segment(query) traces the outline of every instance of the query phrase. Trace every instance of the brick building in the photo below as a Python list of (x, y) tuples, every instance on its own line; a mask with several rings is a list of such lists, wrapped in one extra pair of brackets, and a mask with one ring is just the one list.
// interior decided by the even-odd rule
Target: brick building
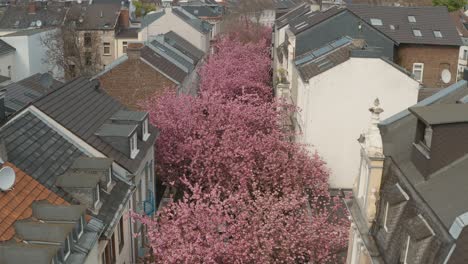
[(161, 93), (168, 89), (173, 89), (176, 91), (186, 93), (196, 93), (196, 85), (198, 78), (196, 69), (202, 60), (204, 53), (176, 34), (171, 31), (165, 34), (156, 36), (152, 41), (145, 43), (130, 43), (126, 51), (127, 53), (110, 65), (103, 71), (95, 76), (94, 79), (99, 79), (109, 94), (131, 109), (137, 110), (141, 108), (140, 103), (155, 93)]
[[(347, 202), (352, 218), (352, 224), (347, 263), (403, 263), (420, 264), (443, 263), (453, 264), (466, 263), (468, 248), (468, 228), (465, 228), (468, 222), (468, 208), (466, 171), (468, 167), (468, 140), (466, 136), (468, 129), (468, 88), (466, 80), (462, 80), (413, 106), (379, 123), (380, 133), (374, 133), (374, 138), (364, 135), (360, 141), (363, 147), (362, 164), (356, 183), (354, 197)], [(368, 142), (377, 142), (378, 155), (366, 154), (371, 153)]]

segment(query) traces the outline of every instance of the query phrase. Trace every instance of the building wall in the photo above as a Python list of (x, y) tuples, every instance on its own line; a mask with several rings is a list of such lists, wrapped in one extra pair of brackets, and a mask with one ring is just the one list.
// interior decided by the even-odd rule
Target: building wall
[(146, 99), (155, 93), (162, 93), (165, 88), (169, 88), (174, 86), (177, 84), (172, 81), (146, 63), (139, 59), (129, 59), (98, 78), (102, 85), (102, 86), (110, 95), (118, 100), (123, 104), (133, 110), (143, 110), (138, 104), (139, 101)]
[(128, 44), (129, 43), (138, 41), (138, 39), (132, 38), (127, 39), (123, 38), (118, 38), (120, 39), (115, 39), (115, 43), (114, 56), (116, 58), (118, 58), (126, 54), (123, 50), (123, 42), (127, 42), (127, 46)]
[(327, 166), (331, 169), (330, 182), (331, 188), (344, 188), (351, 189), (355, 178), (358, 174), (360, 159), (359, 153), (360, 149), (357, 139), (362, 132), (368, 127), (369, 121), (368, 107), (378, 98), (384, 111), (381, 115), (382, 119), (392, 115), (416, 103), (419, 87), (419, 83), (381, 59), (361, 58), (351, 58), (351, 59), (313, 78), (306, 84), (299, 79), (298, 88), (297, 105), (302, 111), (298, 123), (302, 125), (301, 129), (303, 134), (299, 141), (307, 144), (312, 154), (316, 149), (327, 163)]
[[(435, 88), (442, 87), (446, 87), (456, 82), (458, 63), (459, 47), (453, 46), (442, 46), (420, 45), (412, 45), (402, 44), (397, 48), (396, 63), (403, 67), (412, 73), (414, 63), (424, 63), (423, 78), (422, 84), (426, 87)], [(441, 79), (441, 73), (443, 69), (448, 69), (451, 73), (451, 79), (449, 83), (443, 83)]]
[[(0, 75), (4, 76), (9, 77), (13, 80), (16, 79), (15, 73), (16, 65), (15, 67), (15, 62), (16, 52), (11, 52), (11, 53), (0, 55)], [(11, 70), (9, 71), (8, 67), (11, 67)]]
[(468, 46), (461, 46), (460, 48), (458, 62), (458, 70), (457, 81), (463, 79), (463, 74), (464, 68), (468, 66)]
[(97, 241), (94, 246), (89, 252), (85, 261), (84, 264), (93, 264), (100, 263), (99, 256), (100, 258), (99, 251), (99, 241)]
[(2, 39), (10, 45), (15, 47), (16, 51), (15, 62), (14, 60), (15, 67), (12, 74), (13, 76), (12, 81), (17, 81), (25, 78), (31, 75), (30, 67), (32, 67), (29, 62), (30, 61), (29, 57), (30, 49), (29, 51), (28, 38), (25, 36), (12, 36), (8, 37), (2, 37)]
[(166, 8), (165, 11), (167, 13), (146, 27), (141, 29), (138, 35), (138, 39), (145, 41), (151, 38), (151, 36), (155, 36), (159, 34), (164, 34), (170, 31), (172, 31), (179, 35), (191, 43), (191, 44), (205, 52), (209, 50), (210, 41), (210, 37), (211, 33), (203, 34), (188, 24), (183, 20), (177, 16), (173, 14), (170, 8)]
[[(100, 46), (101, 51), (100, 51), (102, 67), (104, 68), (105, 66), (110, 64), (117, 58), (116, 53), (117, 46), (116, 48), (115, 34), (114, 30), (111, 30), (107, 31), (101, 31), (99, 32), (101, 41)], [(110, 43), (110, 55), (104, 55), (104, 43), (106, 42)]]

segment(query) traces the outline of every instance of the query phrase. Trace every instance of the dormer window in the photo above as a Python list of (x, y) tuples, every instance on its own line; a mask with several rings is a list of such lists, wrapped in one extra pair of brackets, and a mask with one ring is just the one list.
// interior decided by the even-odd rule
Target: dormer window
[(142, 135), (143, 141), (146, 141), (148, 139), (150, 135), (149, 130), (149, 121), (147, 117), (143, 122), (142, 129)]
[(98, 184), (95, 189), (94, 200), (94, 208), (97, 208), (100, 201), (100, 191), (99, 184)]
[(131, 159), (134, 159), (137, 155), (139, 151), (138, 149), (137, 142), (137, 133), (134, 133), (130, 138), (130, 155)]

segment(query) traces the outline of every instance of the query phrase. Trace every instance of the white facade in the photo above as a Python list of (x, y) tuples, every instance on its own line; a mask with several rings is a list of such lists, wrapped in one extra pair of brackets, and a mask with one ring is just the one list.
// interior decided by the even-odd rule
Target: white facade
[(15, 66), (15, 62), (16, 52), (14, 51), (6, 54), (0, 55), (0, 75), (3, 76), (8, 77), (11, 79), (15, 79), (15, 75), (14, 72), (16, 67)]
[(355, 178), (359, 172), (360, 156), (359, 158), (360, 147), (356, 136), (361, 134), (368, 125), (368, 108), (377, 97), (385, 111), (380, 117), (386, 118), (416, 103), (418, 97), (419, 83), (393, 66), (379, 58), (350, 58), (349, 60), (330, 69), (310, 79), (308, 83), (304, 82), (293, 74), (293, 78), (298, 79), (297, 88), (297, 106), (302, 110), (297, 116), (299, 128), (303, 135), (296, 140), (307, 144), (312, 153), (317, 150), (326, 162), (331, 171), (329, 183), (332, 188), (342, 188), (351, 189)]
[(49, 31), (43, 30), (38, 30), (36, 33), (32, 34), (25, 33), (25, 34), (16, 33), (11, 35), (5, 35), (0, 37), (4, 41), (16, 49), (16, 52), (14, 62), (14, 67), (12, 73), (12, 81), (17, 81), (25, 78), (37, 73), (41, 73), (52, 72), (55, 79), (63, 79), (63, 72), (61, 72), (57, 66), (47, 63), (47, 48), (42, 45), (41, 39), (46, 38)]
[(182, 19), (176, 15), (172, 13), (172, 8), (164, 8), (165, 14), (147, 26), (142, 28), (138, 34), (138, 40), (145, 41), (151, 38), (151, 36), (155, 36), (160, 34), (164, 34), (170, 31), (172, 31), (179, 35), (196, 47), (201, 50), (205, 52), (209, 51), (211, 36), (211, 32), (204, 34), (199, 31)]

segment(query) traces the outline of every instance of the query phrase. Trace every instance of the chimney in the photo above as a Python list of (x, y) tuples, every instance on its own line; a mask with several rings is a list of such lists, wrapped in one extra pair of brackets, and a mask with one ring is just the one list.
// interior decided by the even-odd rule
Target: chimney
[(129, 18), (129, 9), (125, 7), (122, 7), (120, 11), (119, 22), (120, 27), (124, 29), (130, 28), (129, 27), (130, 23)]
[(28, 3), (28, 14), (36, 14), (36, 3), (33, 1), (32, 1)]
[(127, 49), (127, 55), (129, 59), (139, 59), (141, 54), (141, 50), (144, 46), (144, 44), (142, 43), (129, 43)]

